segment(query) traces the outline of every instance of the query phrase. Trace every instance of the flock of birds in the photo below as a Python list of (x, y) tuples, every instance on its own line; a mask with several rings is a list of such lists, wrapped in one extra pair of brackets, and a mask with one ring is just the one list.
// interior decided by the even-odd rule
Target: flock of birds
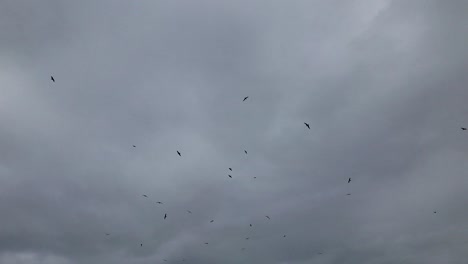
[[(305, 121), (304, 124), (308, 129), (311, 129), (309, 124)], [(176, 152), (180, 157), (182, 156), (180, 151), (178, 149)], [(51, 81), (55, 83), (55, 79), (52, 75), (51, 77)], [(247, 100), (250, 96), (246, 96), (245, 98), (244, 96), (243, 102)], [(168, 217), (167, 213), (165, 213), (163, 218), (164, 220)], [(461, 127), (461, 130), (465, 131), (468, 129), (465, 127)], [(264, 216), (269, 220), (271, 220), (270, 216), (266, 215)], [(351, 177), (349, 177), (347, 183), (349, 184), (351, 181)], [(146, 198), (148, 198), (149, 197), (145, 194), (141, 195)], [(158, 204), (164, 204), (160, 201), (155, 202)], [(191, 210), (187, 210), (187, 213), (192, 214)], [(249, 240), (251, 238), (246, 236), (245, 240)], [(248, 154), (247, 150), (244, 150), (244, 154)], [(232, 175), (228, 174), (228, 178), (232, 178)], [(214, 223), (214, 219), (213, 219), (209, 221), (211, 222), (209, 223)], [(106, 236), (110, 236), (110, 233), (105, 233)], [(320, 255), (324, 254), (322, 252), (318, 252), (319, 256)], [(140, 247), (143, 247), (143, 243), (140, 243)], [(233, 171), (232, 168), (227, 168), (230, 170), (228, 171)], [(247, 248), (241, 248), (242, 252), (243, 251)], [(203, 244), (207, 245), (210, 243), (206, 242)], [(437, 214), (437, 210), (432, 213)], [(131, 145), (135, 148), (136, 148), (136, 145)], [(251, 227), (254, 225), (250, 224), (248, 225)], [(351, 195), (351, 193), (347, 193), (347, 195)], [(283, 238), (287, 237), (283, 234)], [(254, 175), (253, 179), (257, 178)], [(166, 261), (168, 260), (164, 259), (162, 260)], [(185, 262), (185, 259), (181, 260)]]

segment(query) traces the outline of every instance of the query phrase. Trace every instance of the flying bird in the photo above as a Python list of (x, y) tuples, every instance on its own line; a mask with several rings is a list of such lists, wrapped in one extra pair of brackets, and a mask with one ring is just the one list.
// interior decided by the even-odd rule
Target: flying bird
[(232, 168), (229, 168), (230, 171), (232, 171)]
[(134, 148), (137, 146), (133, 145)]
[(244, 150), (245, 154), (248, 154), (246, 150)]
[(163, 261), (168, 261), (165, 259), (163, 259)]
[(210, 223), (214, 222), (214, 220), (211, 220)]
[(141, 248), (142, 246), (144, 244), (141, 244)]
[(142, 195), (142, 196), (147, 198), (149, 196), (145, 195)]
[(230, 178), (232, 178), (232, 176), (230, 175), (227, 176)]
[(256, 179), (258, 177), (255, 176), (252, 178)]
[(163, 204), (163, 203), (159, 201), (155, 203), (162, 204)]
[(177, 153), (180, 157), (181, 155), (181, 154), (178, 150)]
[(282, 236), (285, 237), (286, 237), (286, 235)]
[(250, 224), (250, 227), (252, 227), (252, 224)]
[(461, 127), (461, 129), (465, 131), (466, 130), (468, 129), (465, 127)]
[(349, 178), (348, 181), (349, 184), (351, 182), (351, 178)]
[(436, 214), (438, 212), (435, 211), (432, 213)]
[(186, 211), (191, 214), (193, 213), (189, 210)]
[(349, 192), (347, 195), (351, 195)]
[(270, 220), (270, 217), (268, 216), (264, 216), (267, 218)]
[(308, 123), (304, 122), (304, 123), (308, 129), (310, 129), (310, 125)]
[(249, 237), (246, 237), (248, 238), (244, 238), (247, 240), (249, 240)]
[(111, 235), (109, 233), (105, 233), (106, 237), (107, 236)]
[(165, 220), (167, 218), (167, 214), (165, 214), (164, 217)]
[(206, 245), (209, 245), (207, 244), (209, 243), (205, 242)]
[(243, 101), (247, 100), (249, 97), (250, 96), (245, 96), (247, 97), (244, 97)]
[(50, 77), (53, 82), (55, 82), (55, 80), (53, 76)]

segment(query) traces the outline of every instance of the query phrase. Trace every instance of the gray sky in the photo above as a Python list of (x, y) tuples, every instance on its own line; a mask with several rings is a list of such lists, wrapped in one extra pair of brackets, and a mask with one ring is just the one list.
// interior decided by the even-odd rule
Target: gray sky
[(468, 133), (459, 128), (468, 125), (467, 83), (468, 1), (457, 0), (367, 1), (238, 0), (234, 1), (194, 0), (79, 0), (0, 0), (0, 263), (89, 264), (151, 263), (204, 264), (216, 263), (295, 264), (388, 264), (392, 263), (461, 264), (468, 260), (468, 175)]

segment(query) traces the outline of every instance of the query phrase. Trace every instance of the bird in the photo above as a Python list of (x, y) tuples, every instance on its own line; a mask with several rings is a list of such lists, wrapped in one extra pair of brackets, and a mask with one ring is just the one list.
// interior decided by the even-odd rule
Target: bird
[(246, 237), (248, 238), (244, 238), (247, 240), (249, 240), (249, 237)]
[(247, 100), (249, 97), (250, 96), (245, 96), (247, 97), (244, 97), (243, 101)]
[(436, 214), (438, 212), (435, 211), (432, 213)]
[(252, 224), (250, 224), (250, 227), (252, 227)]
[(206, 245), (209, 245), (207, 244), (209, 243), (205, 242)]
[(308, 129), (310, 129), (310, 125), (308, 123), (304, 122), (304, 123)]
[(286, 237), (286, 235), (282, 236), (285, 237)]
[(465, 127), (461, 127), (461, 129), (465, 131), (466, 130), (468, 129)]
[(177, 153), (180, 157), (181, 155), (181, 154), (178, 150)]
[(210, 223), (214, 222), (214, 220), (211, 220)]
[(351, 178), (349, 178), (348, 181), (349, 184), (351, 182)]
[(145, 195), (142, 195), (142, 196), (147, 198), (149, 196)]
[(50, 77), (53, 82), (55, 82), (55, 80), (53, 76)]
[(232, 171), (232, 168), (229, 168), (230, 171)]
[(106, 237), (107, 236), (111, 235), (109, 233), (105, 233)]
[(256, 179), (258, 177), (255, 176), (252, 178)]
[(134, 148), (137, 146), (133, 145)]
[(246, 150), (244, 150), (245, 154), (248, 154)]
[(155, 203), (162, 204), (163, 204), (163, 203), (159, 201)]
[(141, 244), (141, 248), (142, 246), (144, 244)]
[(349, 192), (347, 195), (351, 195)]
[(193, 213), (189, 210), (186, 211), (191, 214)]
[(165, 259), (163, 259), (163, 261), (168, 261)]
[(264, 216), (267, 218), (270, 220), (270, 217), (268, 216)]
[(230, 178), (232, 178), (232, 176), (230, 175), (227, 176)]
[(165, 220), (167, 218), (167, 214), (165, 214), (164, 217)]
[(318, 254), (320, 254), (320, 255), (324, 253), (319, 252)]

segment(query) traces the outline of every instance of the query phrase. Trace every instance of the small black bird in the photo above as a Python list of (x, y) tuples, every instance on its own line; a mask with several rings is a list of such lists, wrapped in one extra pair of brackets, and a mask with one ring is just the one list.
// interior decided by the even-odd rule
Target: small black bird
[(252, 178), (256, 179), (258, 177), (255, 176)]
[(268, 216), (264, 216), (267, 218), (270, 220), (270, 217)]
[(133, 145), (134, 148), (137, 146)]
[(248, 154), (246, 150), (244, 150), (245, 154)]
[(211, 220), (210, 223), (214, 222), (214, 220)]
[(308, 129), (310, 129), (310, 125), (308, 123), (304, 122), (304, 123)]
[(246, 237), (248, 238), (244, 238), (247, 240), (249, 240), (249, 237)]
[(243, 100), (244, 101), (248, 99), (249, 97), (250, 96), (246, 96)]
[(465, 131), (466, 130), (468, 129), (464, 127), (461, 127), (461, 129)]
[(324, 253), (319, 252), (318, 254), (320, 254), (320, 255)]
[(108, 236), (111, 235), (109, 233), (105, 233), (107, 237)]
[(142, 196), (147, 198), (149, 196), (145, 195), (142, 195)]
[(181, 155), (181, 154), (178, 150), (177, 153), (180, 157)]
[(142, 243), (141, 246), (142, 248)]
[(250, 227), (252, 227), (252, 224), (250, 224)]
[(159, 201), (155, 203), (162, 204), (163, 204), (163, 203)]
[(191, 214), (193, 213), (189, 210), (186, 211)]
[(230, 171), (232, 171), (232, 168), (229, 168)]
[(230, 175), (227, 176), (230, 178), (232, 178), (232, 176)]
[(286, 237), (286, 235), (282, 236), (285, 237)]
[(351, 182), (351, 178), (349, 178), (348, 181), (349, 184)]
[(438, 212), (435, 211), (432, 213), (436, 214)]
[(55, 80), (53, 76), (50, 77), (53, 82), (55, 82)]
[(165, 214), (164, 217), (165, 220), (167, 218), (167, 214)]
[(351, 195), (349, 192), (347, 195)]
[(208, 245), (207, 241), (205, 244)]

